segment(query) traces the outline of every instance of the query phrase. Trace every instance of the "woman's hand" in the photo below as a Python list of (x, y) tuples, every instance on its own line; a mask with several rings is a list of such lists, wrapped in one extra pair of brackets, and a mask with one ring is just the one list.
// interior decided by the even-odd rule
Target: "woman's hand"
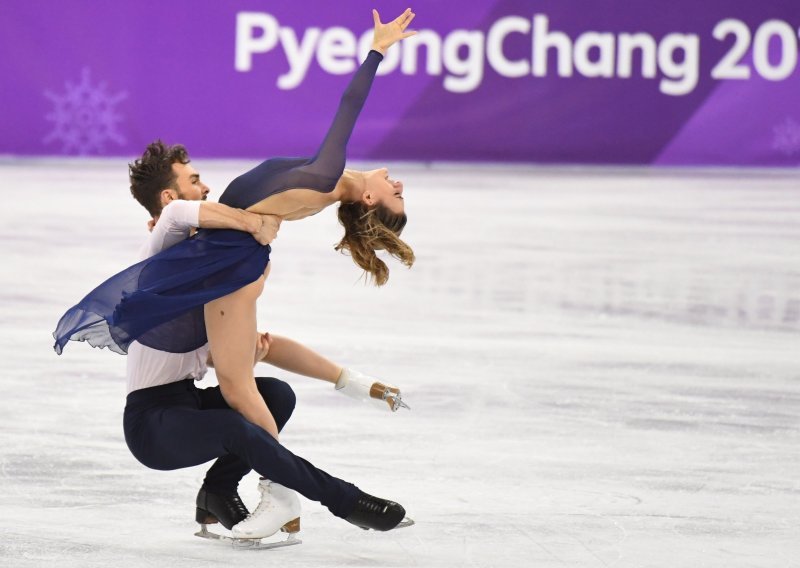
[(415, 15), (409, 7), (406, 11), (393, 21), (385, 24), (381, 23), (377, 10), (373, 9), (374, 29), (374, 35), (372, 45), (372, 49), (377, 51), (383, 55), (385, 55), (387, 49), (396, 42), (416, 34), (416, 31), (404, 32), (415, 16)]

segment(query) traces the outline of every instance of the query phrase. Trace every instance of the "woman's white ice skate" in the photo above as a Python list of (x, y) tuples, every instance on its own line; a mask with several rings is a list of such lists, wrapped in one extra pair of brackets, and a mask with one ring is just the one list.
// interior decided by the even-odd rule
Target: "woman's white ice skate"
[(335, 390), (347, 396), (358, 400), (375, 402), (381, 406), (387, 405), (390, 410), (394, 412), (401, 408), (411, 409), (403, 400), (399, 388), (388, 385), (355, 370), (344, 368), (335, 385)]

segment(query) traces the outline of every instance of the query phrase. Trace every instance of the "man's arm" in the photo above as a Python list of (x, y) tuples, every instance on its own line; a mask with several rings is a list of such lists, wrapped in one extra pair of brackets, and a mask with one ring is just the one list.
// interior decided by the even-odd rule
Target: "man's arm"
[[(201, 202), (199, 210), (198, 223), (199, 228), (222, 229), (230, 229), (248, 232), (259, 240), (259, 236), (267, 236), (272, 232), (276, 233), (280, 223), (280, 218), (272, 215), (261, 215), (238, 209), (232, 208), (223, 204), (212, 202)], [(265, 244), (274, 239), (274, 235), (270, 240)]]
[(159, 251), (187, 238), (192, 228), (229, 229), (251, 233), (261, 245), (268, 244), (276, 237), (281, 221), (280, 217), (269, 215), (260, 215), (213, 202), (174, 200), (164, 207), (153, 229), (153, 240), (162, 242)]

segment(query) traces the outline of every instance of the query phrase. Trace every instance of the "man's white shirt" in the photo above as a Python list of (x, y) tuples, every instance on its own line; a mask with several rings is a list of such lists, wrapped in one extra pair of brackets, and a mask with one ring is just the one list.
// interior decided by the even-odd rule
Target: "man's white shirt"
[[(208, 344), (188, 353), (170, 353), (150, 348), (135, 341), (129, 345), (127, 360), (127, 392), (175, 382), (188, 378), (201, 380), (207, 371)], [(144, 260), (188, 238), (192, 229), (199, 227), (199, 216), (201, 201), (174, 200), (164, 208), (155, 226), (139, 252), (139, 260)]]

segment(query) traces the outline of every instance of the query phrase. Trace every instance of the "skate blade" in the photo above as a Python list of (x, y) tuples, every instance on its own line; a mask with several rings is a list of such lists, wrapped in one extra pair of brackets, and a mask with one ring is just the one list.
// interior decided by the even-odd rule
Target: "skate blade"
[(273, 542), (265, 541), (261, 539), (240, 539), (218, 534), (208, 531), (206, 525), (201, 524), (201, 530), (193, 534), (202, 538), (224, 542), (229, 542), (233, 548), (243, 550), (266, 550), (302, 544), (302, 540), (298, 539), (293, 533), (289, 534), (288, 538), (282, 541)]
[[(409, 527), (415, 524), (414, 520), (406, 516), (402, 521), (395, 526), (392, 530)], [(372, 530), (370, 528), (361, 526), (360, 528), (366, 531)]]
[(402, 399), (401, 391), (396, 387), (391, 387), (379, 382), (376, 382), (371, 385), (369, 395), (372, 399), (382, 400), (386, 402), (392, 412), (396, 412), (400, 408), (412, 409)]
[(404, 528), (409, 527), (415, 524), (414, 520), (408, 517), (406, 517), (394, 528)]

